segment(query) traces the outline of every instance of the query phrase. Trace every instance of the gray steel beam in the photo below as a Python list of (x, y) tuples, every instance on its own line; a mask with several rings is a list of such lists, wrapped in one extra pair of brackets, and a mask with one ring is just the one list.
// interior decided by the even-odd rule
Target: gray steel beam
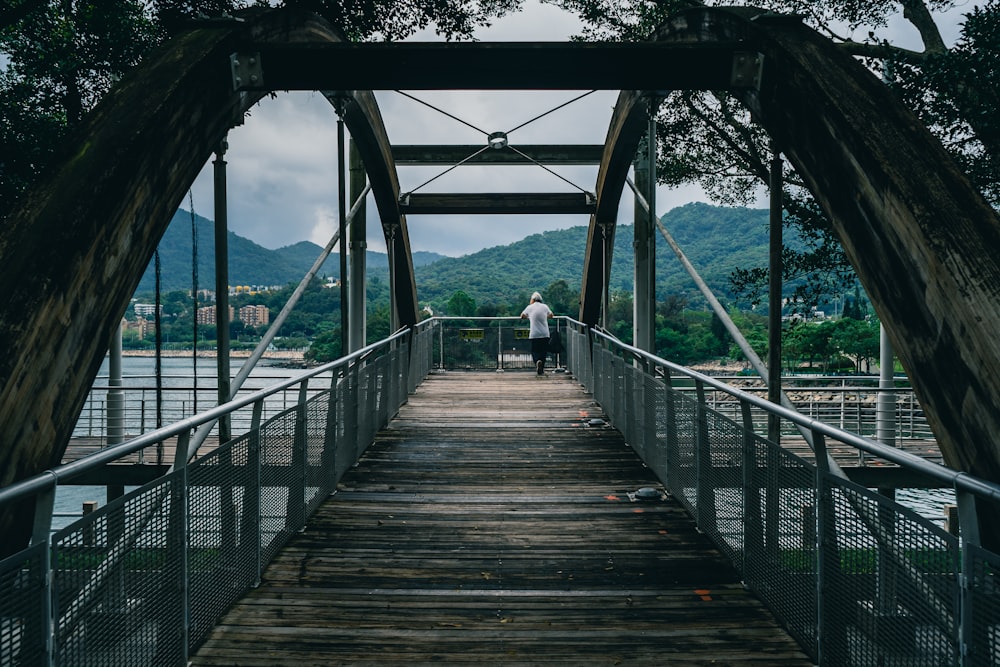
[(662, 90), (685, 89), (716, 90), (756, 86), (759, 78), (759, 56), (738, 42), (695, 43), (525, 42), (418, 42), (257, 44), (250, 42), (230, 56), (235, 90), (424, 90), (428, 89), (589, 90)]
[[(525, 157), (507, 147), (497, 150), (481, 151), (483, 145), (393, 145), (392, 156), (397, 166), (406, 165), (450, 165), (465, 161), (464, 164), (532, 165)], [(543, 145), (516, 145), (517, 150), (546, 165), (599, 165), (605, 146), (597, 144)]]
[(401, 197), (400, 208), (402, 213), (411, 215), (422, 214), (580, 214), (585, 215), (592, 214), (595, 209), (594, 197), (587, 193), (409, 193)]

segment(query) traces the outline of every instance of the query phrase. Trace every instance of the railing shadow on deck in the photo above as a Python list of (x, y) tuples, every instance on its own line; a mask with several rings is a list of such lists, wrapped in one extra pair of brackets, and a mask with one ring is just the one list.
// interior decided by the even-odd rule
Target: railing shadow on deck
[[(994, 580), (1000, 557), (981, 548), (977, 538), (973, 498), (1000, 500), (1000, 488), (774, 405), (757, 396), (637, 350), (571, 320), (562, 319), (566, 367), (594, 397), (633, 448), (818, 664), (990, 665), (1000, 661), (999, 607)], [(332, 490), (432, 367), (436, 346), (443, 360), (443, 321), (432, 319), (354, 354), (154, 432), (0, 490), (0, 504), (35, 498), (37, 522), (31, 546), (0, 563), (0, 663), (15, 665), (139, 664), (184, 662), (231, 604), (259, 581), (262, 569)], [(168, 438), (188, 439), (194, 429), (239, 409), (252, 412), (249, 431), (190, 463), (183, 455), (167, 474), (54, 533), (50, 533), (52, 498), (58, 484)], [(962, 535), (954, 536), (884, 496), (845, 480), (827, 460), (826, 448), (835, 441), (955, 488), (961, 509)], [(774, 413), (814, 444), (814, 463), (790, 453), (758, 432), (764, 413)], [(290, 388), (298, 390), (297, 404), (263, 421), (263, 401)], [(706, 395), (729, 395), (725, 414)], [(323, 391), (308, 388), (322, 376)]]

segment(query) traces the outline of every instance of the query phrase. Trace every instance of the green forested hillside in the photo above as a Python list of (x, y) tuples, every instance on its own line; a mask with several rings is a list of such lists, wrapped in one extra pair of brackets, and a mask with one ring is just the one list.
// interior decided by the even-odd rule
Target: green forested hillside
[[(523, 296), (536, 289), (543, 289), (556, 280), (565, 280), (572, 290), (580, 290), (588, 228), (581, 226), (563, 230), (536, 234), (510, 245), (491, 248), (460, 258), (445, 258), (415, 270), (419, 301), (441, 307), (455, 291), (464, 291), (479, 304), (519, 302)], [(702, 277), (720, 297), (731, 298), (728, 275), (737, 267), (766, 266), (768, 254), (768, 211), (760, 209), (718, 207), (700, 203), (693, 203), (672, 210), (663, 216), (663, 222)], [(661, 300), (672, 295), (686, 297), (692, 305), (703, 303), (702, 297), (676, 257), (657, 231), (657, 292)], [(612, 290), (632, 291), (633, 278), (633, 226), (620, 224), (617, 228), (610, 286)]]
[[(230, 285), (283, 285), (301, 280), (323, 249), (314, 243), (303, 241), (271, 251), (230, 231), (228, 235)], [(190, 290), (192, 283), (191, 259), (192, 255), (191, 212), (181, 210), (176, 213), (159, 245), (161, 265), (161, 291)], [(200, 288), (214, 290), (214, 257), (215, 253), (214, 222), (195, 214), (198, 251), (198, 282)], [(368, 271), (385, 274), (388, 266), (387, 255), (370, 251), (366, 254)], [(339, 278), (339, 252), (333, 251), (318, 274)], [(155, 283), (152, 259), (137, 289), (137, 293), (152, 293)], [(426, 252), (413, 253), (415, 266), (439, 260), (443, 255)]]
[[(480, 305), (519, 305), (533, 290), (542, 290), (557, 280), (564, 280), (573, 292), (580, 290), (588, 228), (580, 226), (535, 234), (513, 244), (489, 248), (457, 259), (426, 252), (413, 254), (419, 303), (442, 313), (454, 292), (463, 291)], [(723, 298), (731, 299), (728, 278), (734, 268), (767, 265), (767, 210), (722, 207), (693, 203), (672, 210), (662, 217), (665, 225), (709, 285)], [(271, 251), (231, 232), (229, 236), (230, 285), (283, 285), (300, 280), (322, 250), (319, 246), (305, 241)], [(178, 211), (160, 244), (162, 291), (191, 290), (191, 214), (186, 211)], [(691, 306), (700, 307), (704, 300), (663, 239), (657, 234), (657, 290), (660, 301), (672, 295), (686, 298)], [(631, 291), (633, 278), (632, 225), (617, 226), (611, 281), (611, 290)], [(214, 241), (213, 222), (195, 215), (198, 232), (199, 288), (214, 289)], [(387, 270), (387, 255), (369, 251), (367, 257), (368, 274), (384, 278)], [(339, 256), (335, 251), (326, 261), (319, 275), (339, 277)], [(152, 261), (140, 284), (138, 293), (151, 293), (154, 287)]]

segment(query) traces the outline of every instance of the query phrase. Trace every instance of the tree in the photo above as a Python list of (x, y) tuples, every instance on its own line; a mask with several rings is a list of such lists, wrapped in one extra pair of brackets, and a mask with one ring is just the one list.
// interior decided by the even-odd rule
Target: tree
[[(947, 48), (931, 10), (953, 9), (958, 3), (947, 0), (879, 0), (871, 3), (842, 0), (770, 0), (754, 4), (774, 11), (800, 14), (809, 25), (838, 42), (845, 51), (862, 59), (896, 89), (956, 158), (990, 201), (1000, 203), (1000, 173), (997, 166), (1000, 142), (1000, 2), (990, 0), (968, 12), (958, 43)], [(657, 115), (657, 181), (671, 187), (697, 181), (717, 202), (744, 205), (752, 201), (758, 187), (768, 185), (770, 150), (768, 137), (752, 121), (748, 112), (734, 97), (720, 92), (674, 91), (663, 101)], [(795, 225), (814, 241), (802, 252), (783, 251), (785, 281), (804, 276), (811, 278), (795, 294), (805, 312), (818, 303), (829, 287), (848, 285), (852, 272), (824, 217), (794, 172), (785, 172), (786, 225)], [(645, 39), (667, 16), (687, 7), (732, 4), (724, 1), (660, 0), (654, 3), (613, 0), (553, 0), (554, 4), (577, 13), (584, 23), (583, 38), (631, 42)], [(915, 27), (924, 47), (918, 51), (906, 49), (877, 38), (873, 31), (898, 15)], [(767, 269), (752, 269), (734, 273), (733, 287), (758, 299), (766, 287)], [(856, 41), (852, 33), (865, 26), (865, 38)]]
[(870, 368), (871, 361), (878, 358), (880, 346), (880, 338), (878, 325), (863, 320), (846, 318), (834, 322), (831, 329), (831, 346), (842, 354), (853, 360), (855, 365), (855, 372), (859, 373)]
[(447, 312), (448, 316), (468, 317), (476, 316), (476, 301), (463, 291), (460, 290), (455, 292), (449, 300), (447, 306)]
[(566, 280), (561, 279), (552, 283), (545, 289), (544, 294), (547, 303), (554, 313), (576, 317), (579, 311), (579, 305), (580, 297), (579, 290), (573, 292), (570, 288)]
[[(264, 3), (253, 0), (57, 0), (23, 0), (18, 3), (0, 3), (0, 52), (10, 60), (0, 74), (0, 216), (10, 211), (20, 194), (52, 164), (71, 129), (105, 96), (115, 82), (163, 41), (191, 27), (203, 18), (225, 16)], [(469, 38), (477, 27), (489, 24), (493, 19), (520, 8), (521, 0), (480, 0), (464, 3), (442, 0), (408, 3), (385, 0), (365, 2), (336, 2), (332, 0), (287, 0), (275, 4), (312, 10), (343, 30), (350, 40), (399, 40), (431, 25), (445, 38)]]
[(43, 2), (23, 2), (9, 24), (0, 29), (0, 50), (10, 58), (7, 66), (0, 74), (0, 154), (2, 158), (0, 185), (0, 214), (6, 213), (19, 194), (40, 176), (53, 160), (67, 134), (120, 77), (139, 61), (152, 47), (156, 40), (154, 26), (141, 1), (102, 2), (98, 0), (52, 0)]

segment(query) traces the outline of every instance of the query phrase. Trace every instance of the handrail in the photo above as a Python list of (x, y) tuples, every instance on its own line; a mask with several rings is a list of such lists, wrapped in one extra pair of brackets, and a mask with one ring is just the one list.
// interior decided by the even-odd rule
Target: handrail
[[(1000, 485), (977, 478), (965, 472), (954, 470), (907, 452), (841, 429), (805, 416), (798, 412), (777, 404), (698, 372), (668, 361), (627, 344), (608, 334), (592, 329), (595, 336), (611, 342), (638, 359), (644, 359), (678, 374), (689, 377), (807, 429), (833, 438), (838, 441), (902, 466), (909, 467), (936, 480), (946, 483), (957, 491), (965, 491), (993, 501), (1000, 501)], [(581, 327), (586, 327), (581, 323), (568, 318), (572, 322)]]
[(0, 489), (0, 505), (25, 498), (84, 473), (101, 467), (115, 460), (182, 433), (189, 432), (196, 427), (259, 401), (308, 379), (360, 360), (378, 349), (407, 335), (408, 330), (401, 329), (389, 337), (360, 349), (355, 352), (246, 395), (121, 443), (110, 446), (78, 460), (57, 466)]

